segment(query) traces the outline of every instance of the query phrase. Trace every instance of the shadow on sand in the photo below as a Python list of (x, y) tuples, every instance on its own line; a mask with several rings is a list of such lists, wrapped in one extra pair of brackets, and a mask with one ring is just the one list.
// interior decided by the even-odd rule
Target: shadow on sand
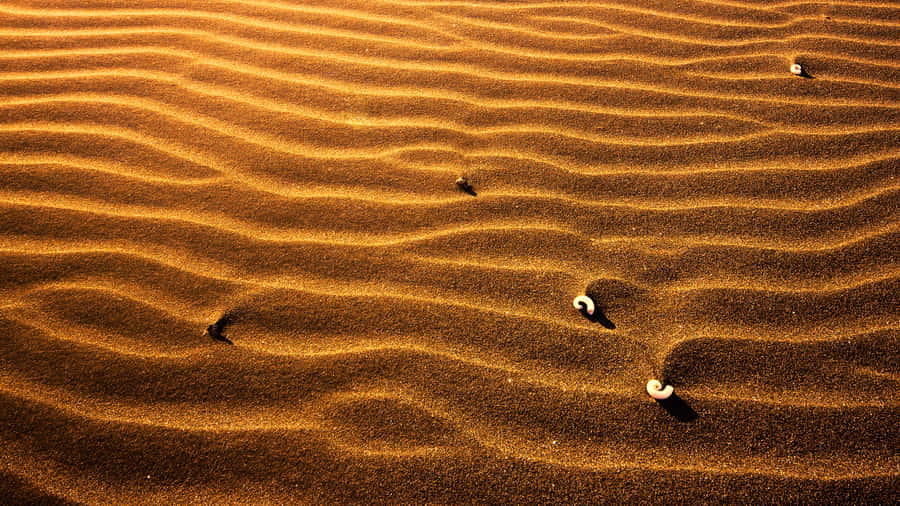
[(669, 398), (656, 401), (661, 406), (672, 416), (682, 422), (690, 422), (696, 419), (698, 415), (687, 403), (676, 394), (673, 393)]
[(234, 343), (224, 335), (225, 327), (231, 322), (231, 318), (227, 315), (224, 315), (213, 324), (207, 327), (206, 332), (212, 339), (232, 345)]
[(603, 308), (597, 307), (594, 312), (594, 314), (588, 314), (584, 309), (580, 309), (580, 311), (584, 317), (593, 322), (601, 324), (605, 328), (613, 331), (616, 327), (614, 323), (605, 316)]

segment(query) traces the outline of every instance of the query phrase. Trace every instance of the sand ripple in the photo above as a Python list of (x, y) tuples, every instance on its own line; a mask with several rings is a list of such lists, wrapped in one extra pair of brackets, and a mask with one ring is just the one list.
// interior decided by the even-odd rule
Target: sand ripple
[[(237, 503), (432, 502), (595, 503), (691, 502), (884, 503), (900, 488), (900, 147), (900, 10), (890, 2), (616, 1), (611, 2), (147, 0), (124, 6), (111, 0), (13, 0), (0, 5), (0, 475), (0, 495), (18, 503)], [(679, 402), (658, 406), (643, 390), (649, 377), (674, 385)], [(570, 308), (573, 295), (594, 297), (606, 319), (587, 320)], [(232, 347), (200, 334), (224, 313)], [(460, 193), (452, 182), (461, 174), (473, 181), (478, 196)], [(802, 80), (787, 71), (796, 60), (814, 77)]]

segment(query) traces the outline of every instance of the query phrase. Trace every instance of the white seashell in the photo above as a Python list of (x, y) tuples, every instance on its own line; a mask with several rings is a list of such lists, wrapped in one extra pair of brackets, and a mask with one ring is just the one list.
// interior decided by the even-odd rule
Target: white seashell
[(663, 387), (662, 383), (654, 379), (649, 381), (648, 382), (646, 388), (648, 394), (653, 398), (659, 400), (664, 400), (670, 398), (674, 391), (674, 388), (670, 385)]
[(573, 301), (573, 305), (576, 309), (580, 310), (584, 309), (589, 315), (593, 314), (595, 310), (595, 305), (593, 301), (588, 296), (583, 295), (576, 297)]
[(802, 75), (803, 73), (803, 69), (801, 65), (796, 63), (791, 65), (790, 70), (792, 74), (798, 75)]

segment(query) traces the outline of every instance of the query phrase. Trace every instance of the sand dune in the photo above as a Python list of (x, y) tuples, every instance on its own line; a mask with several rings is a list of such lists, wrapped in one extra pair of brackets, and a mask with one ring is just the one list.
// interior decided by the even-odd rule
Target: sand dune
[[(900, 492), (900, 72), (900, 8), (892, 2), (612, 1), (597, 2), (357, 0), (144, 0), (11, 0), (0, 7), (0, 490), (12, 503), (546, 503), (655, 503), (676, 502), (887, 503)], [(678, 399), (657, 404), (643, 389), (652, 377), (674, 386)], [(584, 318), (570, 303), (580, 293), (598, 302), (603, 318)], [(231, 346), (201, 333), (224, 315)], [(453, 183), (464, 174), (477, 195), (462, 193)], [(788, 72), (798, 61), (809, 78)]]

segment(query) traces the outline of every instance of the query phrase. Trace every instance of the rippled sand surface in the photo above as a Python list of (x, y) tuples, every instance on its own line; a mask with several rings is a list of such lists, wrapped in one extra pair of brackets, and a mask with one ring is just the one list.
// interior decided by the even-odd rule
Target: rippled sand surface
[[(354, 0), (10, 0), (0, 3), (0, 496), (13, 503), (450, 503), (859, 502), (888, 503), (900, 493), (900, 14), (897, 2), (612, 0), (599, 2)], [(674, 386), (677, 399), (657, 404), (644, 389), (652, 377)], [(588, 293), (603, 314), (589, 319), (572, 308), (572, 297)], [(223, 315), (229, 345), (202, 333)], [(454, 186), (458, 176), (469, 177), (475, 196)], [(809, 76), (789, 73), (797, 61)]]

